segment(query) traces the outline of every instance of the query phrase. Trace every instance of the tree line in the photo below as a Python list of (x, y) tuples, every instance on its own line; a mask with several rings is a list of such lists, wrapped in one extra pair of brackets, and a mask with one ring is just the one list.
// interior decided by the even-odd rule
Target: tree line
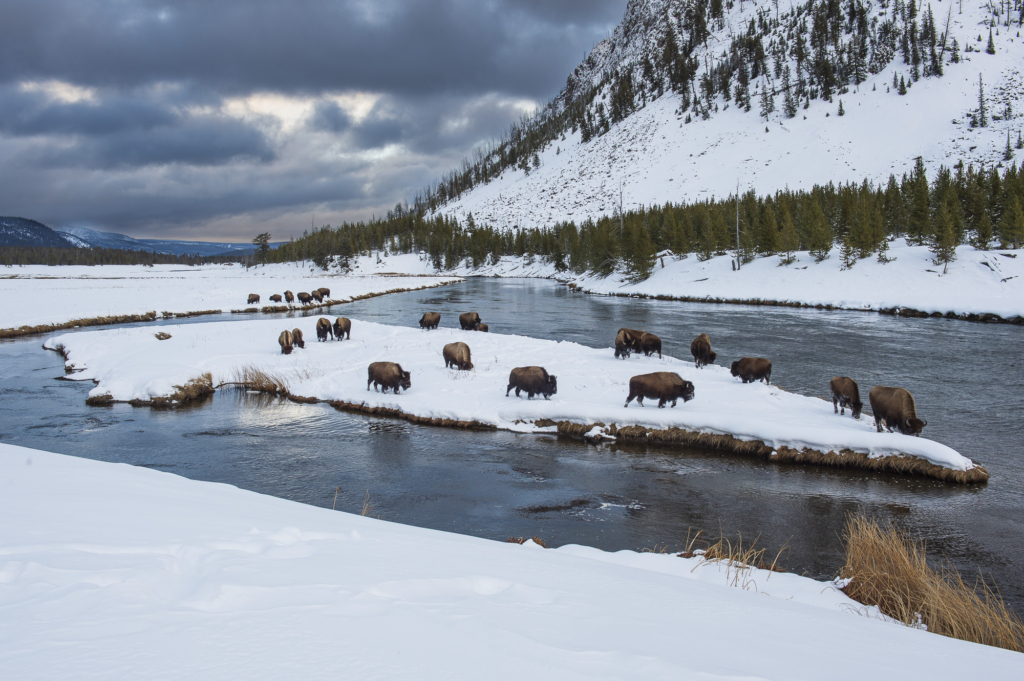
[(912, 171), (878, 185), (870, 182), (818, 185), (809, 190), (787, 190), (761, 196), (749, 191), (741, 195), (688, 203), (666, 203), (576, 223), (568, 220), (546, 227), (515, 227), (505, 230), (477, 224), (471, 214), (461, 221), (449, 215), (433, 215), (398, 204), (385, 218), (318, 229), (267, 253), (268, 262), (308, 260), (325, 269), (336, 263), (345, 269), (353, 255), (419, 253), (428, 258), (438, 272), (465, 265), (474, 270), (506, 256), (546, 259), (559, 270), (606, 276), (618, 271), (633, 281), (649, 277), (659, 254), (684, 258), (692, 255), (701, 261), (733, 251), (742, 265), (758, 256), (780, 256), (780, 264), (792, 263), (796, 251), (808, 251), (817, 262), (828, 258), (836, 246), (844, 268), (854, 267), (859, 260), (873, 256), (883, 263), (889, 261), (889, 240), (903, 236), (913, 245), (929, 245), (937, 264), (946, 265), (956, 259), (955, 247), (968, 242), (979, 249), (1024, 247), (1024, 172), (1011, 162), (1003, 168), (939, 167), (930, 179), (920, 158)]
[(84, 265), (88, 266), (105, 265), (146, 265), (169, 264), (192, 266), (213, 263), (239, 262), (243, 256), (210, 256), (165, 254), (146, 251), (119, 249), (95, 248), (20, 247), (4, 246), (0, 248), (0, 263), (9, 267), (16, 265)]

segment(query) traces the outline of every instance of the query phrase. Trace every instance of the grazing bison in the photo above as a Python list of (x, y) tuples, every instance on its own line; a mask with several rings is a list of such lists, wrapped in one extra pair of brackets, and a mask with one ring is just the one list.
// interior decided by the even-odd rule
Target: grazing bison
[(301, 292), (296, 295), (298, 299), (301, 304), (305, 305), (309, 304), (312, 299), (309, 293)]
[(632, 352), (640, 352), (641, 350), (639, 343), (640, 338), (645, 332), (626, 328), (620, 328), (617, 333), (615, 340), (615, 357), (625, 359), (629, 357)]
[(321, 287), (323, 288), (318, 289), (318, 291), (325, 299), (329, 299), (330, 297), (330, 289), (325, 287)]
[(323, 303), (323, 295), (317, 290), (313, 290), (310, 294), (311, 298), (315, 299), (319, 303)]
[(754, 382), (758, 380), (763, 380), (766, 384), (770, 385), (770, 379), (772, 371), (772, 365), (770, 360), (763, 358), (745, 357), (733, 362), (731, 366), (731, 375), (741, 378), (743, 383)]
[(469, 346), (462, 342), (458, 342), (445, 345), (442, 353), (445, 360), (446, 368), (453, 366), (460, 370), (473, 370), (473, 365), (471, 359), (471, 354)]
[(714, 363), (717, 358), (717, 354), (712, 351), (709, 337), (705, 332), (694, 339), (691, 345), (691, 353), (694, 358), (696, 368), (701, 368), (706, 365)]
[(927, 423), (917, 417), (914, 399), (910, 392), (901, 388), (876, 386), (869, 392), (869, 400), (874, 417), (877, 431), (882, 432), (882, 421), (890, 432), (895, 429), (904, 434), (918, 436)]
[(278, 303), (282, 303), (282, 296), (279, 294), (274, 294), (269, 297), (270, 301)]
[(461, 313), (459, 319), (461, 328), (464, 330), (475, 330), (481, 322), (481, 318), (477, 312), (469, 312), (467, 313)]
[(420, 328), (429, 330), (438, 328), (441, 316), (438, 312), (425, 312), (419, 322)]
[(658, 353), (659, 358), (662, 358), (661, 350), (662, 344), (659, 336), (645, 332), (639, 337), (639, 346), (645, 357), (646, 356), (651, 356), (654, 352)]
[(294, 294), (290, 291), (285, 291), (284, 295), (285, 301), (285, 302), (290, 304), (294, 302), (295, 298)]
[(477, 327), (476, 331), (485, 332), (489, 332), (489, 326), (485, 323), (480, 323)]
[(543, 395), (545, 399), (549, 400), (551, 395), (557, 393), (557, 376), (549, 375), (543, 367), (535, 366), (514, 368), (510, 373), (506, 396), (514, 388), (516, 393), (516, 397), (520, 397), (520, 391), (528, 392), (528, 399), (532, 399), (535, 394)]
[(835, 413), (845, 414), (845, 408), (850, 406), (852, 415), (856, 419), (860, 419), (862, 410), (863, 404), (859, 396), (859, 388), (857, 383), (852, 378), (846, 377), (834, 377), (830, 382), (830, 391)]
[(382, 386), (382, 392), (386, 392), (389, 387), (396, 395), (400, 389), (408, 390), (411, 386), (411, 372), (403, 371), (399, 364), (391, 362), (374, 362), (369, 365), (367, 391), (372, 383), (376, 392), (378, 386)]
[(247, 303), (250, 304), (259, 303), (260, 301), (260, 296), (257, 294), (249, 294), (248, 297)]
[(297, 328), (292, 330), (293, 344), (298, 347), (304, 349), (304, 344), (303, 335), (301, 330)]
[(290, 331), (284, 330), (279, 336), (279, 344), (281, 347), (281, 352), (286, 355), (291, 354), (293, 347), (293, 337)]
[(329, 320), (325, 318), (320, 318), (316, 324), (316, 330), (318, 342), (326, 342), (329, 334), (333, 340), (334, 336), (332, 326)]
[(678, 399), (682, 398), (686, 402), (694, 398), (694, 387), (692, 383), (681, 378), (678, 374), (671, 372), (656, 372), (647, 374), (631, 377), (629, 384), (629, 394), (624, 406), (626, 407), (635, 397), (639, 405), (643, 407), (643, 398), (659, 399), (659, 408), (663, 408), (667, 401), (671, 400), (674, 408)]
[(336, 340), (350, 339), (351, 323), (350, 319), (342, 317), (338, 317), (333, 325), (334, 336)]

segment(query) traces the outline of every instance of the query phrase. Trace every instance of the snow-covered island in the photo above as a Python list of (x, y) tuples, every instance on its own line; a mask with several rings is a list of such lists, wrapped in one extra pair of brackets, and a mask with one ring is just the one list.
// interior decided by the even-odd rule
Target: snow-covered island
[[(556, 432), (592, 438), (617, 438), (703, 446), (761, 456), (773, 461), (793, 461), (921, 474), (957, 482), (987, 481), (987, 471), (951, 448), (927, 438), (877, 432), (869, 416), (859, 420), (834, 414), (832, 403), (760, 383), (744, 384), (725, 367), (711, 366), (698, 370), (689, 359), (636, 355), (625, 361), (613, 357), (613, 350), (500, 333), (479, 333), (444, 327), (433, 331), (352, 320), (351, 340), (317, 342), (315, 317), (298, 319), (215, 322), (160, 327), (170, 338), (160, 340), (146, 327), (70, 333), (49, 338), (44, 347), (63, 352), (71, 379), (96, 381), (89, 398), (96, 402), (122, 401), (141, 404), (187, 398), (184, 386), (200, 383), (213, 387), (234, 383), (286, 393), (299, 400), (328, 401), (341, 409), (407, 418), (418, 422), (457, 427), (499, 428), (522, 432)], [(630, 377), (657, 371), (673, 371), (696, 386), (694, 400), (659, 410), (655, 402), (624, 407)], [(557, 377), (558, 392), (549, 400), (506, 397), (509, 373), (515, 366), (542, 366)], [(396, 394), (367, 390), (367, 366), (374, 361), (395, 361), (412, 374), (412, 389)], [(442, 347), (457, 340), (468, 343), (475, 367), (470, 372), (444, 368)], [(277, 340), (280, 332), (294, 327), (304, 332), (305, 348), (283, 356)], [(458, 322), (442, 318), (442, 327)], [(824, 386), (832, 376), (822, 376)]]
[(790, 574), (744, 569), (671, 554), (602, 551), (577, 545), (545, 550), (529, 541), (523, 546), (407, 526), (311, 506), (140, 467), (100, 462), (0, 444), (0, 651), (4, 679), (139, 678), (186, 679), (376, 678), (397, 679), (797, 679), (1018, 678), (1024, 675), (1024, 655), (944, 637), (895, 623), (846, 597), (836, 585)]

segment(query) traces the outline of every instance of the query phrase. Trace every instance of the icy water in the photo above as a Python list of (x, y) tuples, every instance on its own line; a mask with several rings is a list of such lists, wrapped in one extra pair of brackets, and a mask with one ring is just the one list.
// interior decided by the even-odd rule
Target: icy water
[[(742, 355), (768, 356), (773, 362), (773, 381), (788, 390), (824, 397), (833, 374), (857, 378), (864, 394), (875, 384), (901, 385), (914, 392), (920, 414), (930, 422), (925, 433), (986, 465), (992, 475), (988, 486), (960, 487), (926, 480), (806, 466), (772, 464), (704, 450), (612, 444), (591, 445), (565, 438), (451, 430), (342, 413), (324, 405), (304, 405), (226, 389), (201, 406), (172, 412), (120, 405), (93, 409), (83, 404), (91, 383), (64, 382), (61, 357), (41, 349), (42, 337), (0, 342), (0, 441), (91, 458), (147, 466), (196, 479), (214, 481), (324, 507), (342, 510), (357, 513), (368, 497), (374, 515), (387, 520), (494, 539), (538, 535), (553, 545), (580, 543), (608, 550), (678, 547), (690, 532), (756, 539), (773, 551), (787, 545), (781, 562), (792, 571), (831, 578), (841, 565), (839, 536), (845, 516), (854, 510), (894, 522), (927, 540), (930, 552), (949, 556), (962, 571), (992, 577), (1017, 611), (1024, 612), (1024, 444), (1024, 427), (1020, 419), (1024, 328), (934, 319), (901, 319), (866, 313), (690, 304), (589, 296), (548, 281), (472, 279), (464, 284), (375, 298), (334, 308), (334, 314), (413, 327), (424, 310), (441, 311), (443, 326), (457, 326), (457, 313), (476, 309), (492, 330), (610, 348), (619, 326), (649, 329), (663, 338), (665, 353), (689, 358), (689, 343), (700, 331), (709, 333), (722, 365)], [(228, 315), (189, 321), (252, 318)]]

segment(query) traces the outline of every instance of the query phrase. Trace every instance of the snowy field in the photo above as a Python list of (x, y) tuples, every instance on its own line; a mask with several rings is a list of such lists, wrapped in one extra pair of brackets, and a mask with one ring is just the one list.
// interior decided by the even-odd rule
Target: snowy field
[(1024, 678), (1024, 655), (943, 637), (893, 623), (842, 595), (833, 585), (794, 575), (732, 568), (669, 554), (601, 551), (577, 545), (548, 550), (411, 527), (324, 509), (147, 469), (0, 445), (0, 515), (0, 668), (4, 679), (283, 679), (793, 679)]
[[(587, 424), (637, 425), (657, 429), (676, 427), (705, 433), (730, 434), (742, 440), (760, 440), (770, 445), (829, 451), (848, 449), (876, 456), (903, 454), (919, 457), (941, 467), (962, 471), (975, 467), (969, 458), (936, 441), (893, 433), (877, 434), (870, 416), (859, 421), (833, 413), (832, 403), (758, 383), (742, 384), (724, 365), (695, 370), (692, 360), (636, 356), (624, 361), (613, 357), (613, 330), (609, 330), (609, 348), (595, 349), (573, 343), (502, 334), (495, 327), (490, 334), (457, 330), (457, 318), (441, 317), (442, 329), (431, 331), (352, 320), (351, 340), (317, 343), (314, 317), (298, 319), (200, 323), (159, 328), (173, 337), (160, 341), (145, 327), (79, 332), (50, 337), (44, 347), (65, 350), (67, 361), (77, 372), (68, 377), (98, 382), (90, 396), (110, 395), (115, 401), (147, 400), (167, 396), (191, 379), (210, 372), (215, 386), (234, 381), (241, 370), (252, 366), (278, 379), (293, 395), (394, 409), (421, 417), (477, 422), (519, 432), (554, 432), (555, 426), (539, 427), (533, 423), (542, 419)], [(657, 409), (657, 400), (624, 407), (630, 377), (657, 371), (672, 371), (695, 384), (695, 398), (674, 408)], [(541, 365), (558, 378), (558, 393), (549, 400), (505, 397), (510, 370), (516, 366)], [(395, 361), (412, 374), (412, 389), (399, 395), (367, 391), (367, 366), (373, 361)], [(446, 369), (441, 355), (444, 344), (462, 340), (470, 346), (475, 367), (471, 372)], [(280, 331), (298, 326), (303, 331), (307, 347), (282, 356), (277, 341)], [(870, 386), (860, 386), (865, 403)], [(601, 437), (601, 428), (596, 426), (589, 435)], [(419, 311), (404, 322), (417, 323)], [(820, 377), (824, 388), (831, 375)]]
[(261, 296), (260, 306), (273, 305), (268, 296), (290, 290), (295, 293), (325, 287), (331, 289), (332, 300), (345, 301), (358, 296), (398, 289), (418, 289), (455, 281), (454, 277), (423, 277), (339, 276), (295, 262), (248, 269), (236, 264), (190, 267), (177, 265), (135, 266), (17, 266), (0, 268), (0, 329), (63, 323), (77, 319), (146, 313), (150, 311), (180, 313), (213, 310), (226, 311), (251, 307), (246, 301), (251, 292)]

